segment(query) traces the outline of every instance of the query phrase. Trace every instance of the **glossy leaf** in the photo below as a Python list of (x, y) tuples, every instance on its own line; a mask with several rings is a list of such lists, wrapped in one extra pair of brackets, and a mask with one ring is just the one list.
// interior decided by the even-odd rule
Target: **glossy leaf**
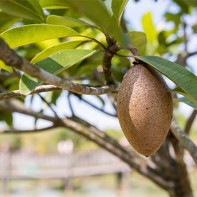
[(87, 23), (77, 19), (69, 17), (64, 16), (63, 18), (63, 16), (49, 15), (46, 20), (47, 23), (50, 24), (61, 25), (69, 27), (78, 27), (85, 26), (89, 26), (91, 25)]
[(48, 9), (57, 9), (68, 8), (68, 6), (66, 2), (62, 0), (40, 0), (40, 4), (43, 8)]
[(27, 19), (39, 21), (43, 21), (44, 19), (44, 15), (41, 7), (37, 0), (5, 0), (0, 0), (0, 8), (5, 12), (11, 15)]
[(138, 32), (132, 31), (134, 32), (129, 32), (129, 38), (130, 36), (132, 46), (133, 46), (138, 50), (141, 55), (145, 54), (147, 40), (146, 38), (146, 34), (142, 32)]
[[(77, 32), (68, 27), (56, 25), (37, 24), (33, 24), (31, 25), (27, 25), (14, 28), (6, 31), (1, 34), (0, 35), (1, 39), (2, 37), (10, 47), (13, 48), (29, 44), (41, 41), (46, 40), (57, 38), (70, 36), (77, 35)], [(21, 38), (23, 39), (18, 39)]]
[(83, 40), (78, 40), (74, 41), (70, 41), (63, 43), (58, 44), (48, 48), (37, 54), (31, 61), (32, 64), (34, 64), (42, 60), (59, 51), (65, 50), (68, 49), (72, 49), (76, 47), (83, 42), (85, 41)]
[(129, 40), (128, 38), (123, 32), (118, 24), (117, 19), (116, 21), (115, 17), (111, 16), (107, 9), (105, 5), (102, 1), (98, 0), (91, 1), (83, 0), (65, 0), (65, 2), (69, 4), (74, 10), (85, 16), (95, 23), (101, 30), (110, 35), (114, 37), (121, 45), (126, 46), (129, 44)]
[(111, 5), (114, 16), (118, 19), (119, 23), (120, 22), (124, 9), (128, 1), (129, 0), (112, 0), (112, 5)]
[(155, 68), (156, 69), (170, 79), (179, 87), (185, 92), (184, 96), (188, 97), (196, 106), (197, 102), (197, 76), (196, 76), (185, 68), (175, 63), (174, 63), (162, 58), (154, 56), (138, 56), (140, 57), (136, 57), (136, 59), (140, 60)]
[[(34, 65), (37, 66), (55, 75), (56, 75), (73, 65), (94, 54), (96, 51), (91, 50), (77, 49), (70, 49), (66, 50), (60, 51), (39, 62), (38, 62)], [(29, 94), (32, 90), (40, 84), (41, 84), (41, 82), (34, 78), (33, 78), (26, 74), (23, 74), (20, 81), (20, 89), (21, 93), (25, 95)]]

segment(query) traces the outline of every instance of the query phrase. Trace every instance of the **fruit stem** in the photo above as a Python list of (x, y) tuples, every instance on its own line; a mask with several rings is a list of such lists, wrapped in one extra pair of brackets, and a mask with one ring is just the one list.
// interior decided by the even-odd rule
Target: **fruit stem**
[(112, 37), (108, 36), (107, 38), (106, 36), (106, 40), (108, 44), (108, 45), (105, 51), (103, 58), (103, 69), (104, 75), (107, 85), (111, 85), (112, 84), (116, 85), (116, 83), (112, 74), (111, 69), (111, 62), (113, 57), (120, 49), (120, 47)]
[(140, 55), (138, 50), (134, 47), (130, 45), (128, 48), (134, 56), (139, 56)]

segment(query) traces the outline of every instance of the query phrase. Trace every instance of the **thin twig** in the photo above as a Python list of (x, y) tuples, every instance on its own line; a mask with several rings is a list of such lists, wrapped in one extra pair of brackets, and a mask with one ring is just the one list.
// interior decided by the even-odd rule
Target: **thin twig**
[(193, 51), (193, 52), (188, 53), (187, 57), (191, 57), (192, 56), (197, 55), (197, 51)]
[(13, 134), (11, 133), (16, 134), (20, 134), (24, 133), (25, 134), (36, 133), (48, 131), (52, 129), (57, 128), (57, 126), (55, 125), (47, 127), (44, 128), (36, 129), (31, 130), (31, 129), (26, 130), (14, 129), (15, 128), (11, 129), (3, 129), (5, 130), (1, 129), (0, 131), (0, 134)]
[(117, 117), (117, 115), (106, 111), (100, 108), (88, 101), (82, 97), (79, 98), (79, 99), (92, 107), (107, 115), (114, 117)]
[(57, 118), (59, 117), (55, 110), (53, 108), (52, 104), (47, 101), (44, 97), (39, 94), (38, 95), (45, 104), (46, 102), (46, 104), (51, 110)]
[(76, 35), (76, 37), (82, 37), (87, 38), (95, 42), (99, 45), (105, 50), (106, 50), (106, 47), (99, 41), (94, 38), (84, 35)]
[(74, 116), (76, 116), (72, 105), (71, 98), (71, 94), (69, 92), (67, 98), (68, 99), (68, 103), (70, 110), (72, 114), (72, 116), (76, 117)]
[[(37, 87), (36, 86), (35, 90), (34, 90), (28, 95), (33, 95), (33, 94), (45, 92), (54, 91), (62, 90), (62, 89), (56, 86), (50, 85), (41, 85)], [(20, 90), (15, 90), (11, 92), (6, 92), (0, 93), (0, 101), (5, 100), (7, 100), (17, 98), (21, 96), (23, 96), (20, 92)]]
[(184, 46), (184, 50), (187, 54), (188, 50), (188, 43), (187, 30), (187, 23), (185, 22), (183, 22), (183, 40)]

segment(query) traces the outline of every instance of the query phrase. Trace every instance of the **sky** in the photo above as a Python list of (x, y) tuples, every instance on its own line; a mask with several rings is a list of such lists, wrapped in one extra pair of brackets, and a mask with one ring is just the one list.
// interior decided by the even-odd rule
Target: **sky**
[[(170, 6), (170, 0), (160, 1), (160, 0), (156, 3), (152, 0), (143, 0), (137, 3), (133, 3), (133, 1), (129, 1), (126, 8), (125, 15), (126, 19), (130, 24), (129, 26), (138, 31), (142, 31), (141, 23), (141, 19), (144, 14), (149, 11), (152, 13), (154, 22), (157, 27), (164, 25), (162, 15), (166, 10), (171, 10), (176, 12), (177, 8), (174, 6)], [(117, 119), (104, 114), (96, 110), (81, 102), (76, 98), (72, 99), (74, 110), (76, 115), (80, 116), (87, 120), (94, 125), (95, 125), (100, 129), (113, 129), (120, 130), (119, 123)], [(58, 113), (60, 117), (63, 117), (65, 114), (70, 115), (69, 109), (65, 94), (58, 100), (57, 109)], [(25, 123), (24, 128), (33, 128), (34, 122), (31, 118), (24, 117), (23, 115), (18, 115), (18, 113), (15, 117), (15, 125), (21, 126), (21, 119)], [(180, 104), (180, 110), (186, 115), (190, 114), (192, 109), (184, 104)], [(85, 96), (85, 98), (91, 102), (95, 103), (99, 108), (100, 104), (95, 97), (91, 96)], [(37, 99), (35, 99), (34, 104), (34, 110), (38, 110), (38, 108), (40, 101)], [(44, 121), (39, 121), (38, 123), (40, 127), (45, 127), (48, 123)], [(113, 113), (114, 112), (110, 105), (106, 105), (106, 110), (107, 110)], [(191, 65), (195, 65), (195, 57), (189, 61)], [(197, 39), (192, 42), (196, 43), (197, 47)], [(27, 97), (27, 105), (30, 99)], [(195, 71), (197, 74), (197, 69)], [(102, 97), (105, 98), (105, 96)]]

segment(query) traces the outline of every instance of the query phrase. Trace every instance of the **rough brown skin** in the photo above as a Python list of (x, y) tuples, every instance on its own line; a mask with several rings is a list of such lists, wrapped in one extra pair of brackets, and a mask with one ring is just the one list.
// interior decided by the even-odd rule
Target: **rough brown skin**
[(170, 126), (172, 117), (173, 109), (173, 105), (171, 93), (169, 92), (165, 82), (158, 72), (153, 69), (147, 65), (137, 64), (130, 69), (124, 78), (119, 88), (118, 96), (117, 101), (117, 106), (118, 118), (122, 129), (127, 139), (134, 149), (144, 156), (148, 156), (154, 153), (159, 149), (166, 137), (168, 133)]

